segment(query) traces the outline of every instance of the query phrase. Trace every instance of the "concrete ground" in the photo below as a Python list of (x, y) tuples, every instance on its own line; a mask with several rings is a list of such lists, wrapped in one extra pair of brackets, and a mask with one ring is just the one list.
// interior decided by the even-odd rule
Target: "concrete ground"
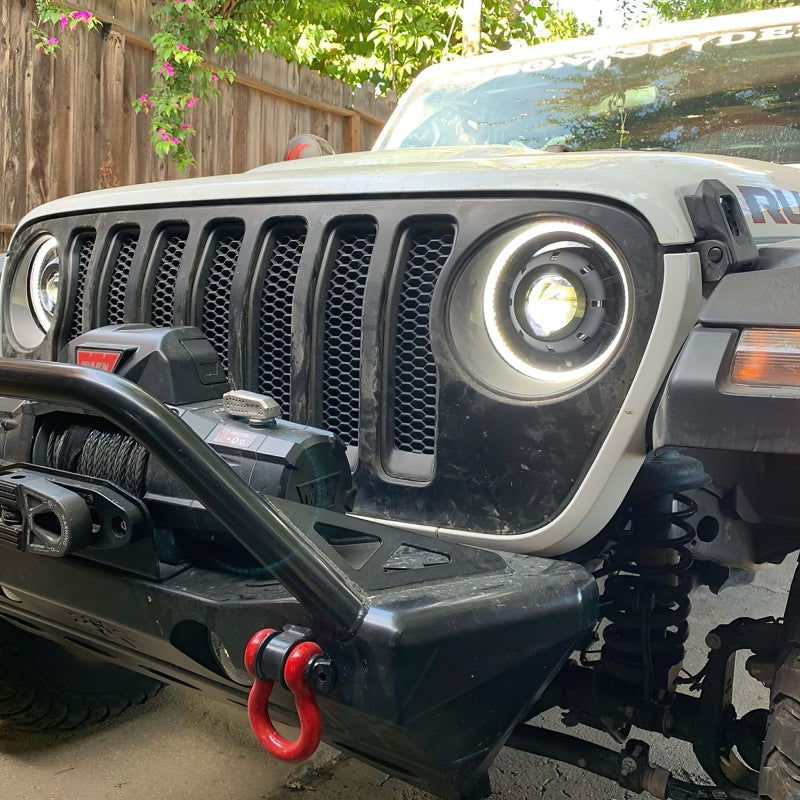
[[(126, 800), (160, 798), (180, 800), (430, 800), (430, 796), (323, 746), (313, 760), (300, 768), (275, 761), (261, 750), (250, 732), (245, 714), (241, 708), (216, 703), (180, 687), (168, 687), (154, 701), (118, 720), (75, 734), (23, 734), (0, 723), (0, 799), (5, 800)], [(494, 800), (564, 800), (620, 800), (634, 796), (612, 783), (561, 764), (505, 749), (491, 771)], [(760, 571), (751, 585), (729, 587), (716, 597), (703, 588), (694, 594), (693, 631), (688, 667), (695, 670), (702, 664), (705, 632), (715, 625), (740, 616), (780, 616), (797, 557), (791, 555), (781, 567)], [(653, 742), (651, 760), (676, 771), (685, 780), (703, 781), (703, 774), (687, 744), (636, 734)], [(766, 690), (745, 674), (737, 685), (737, 705), (740, 710), (766, 704)], [(558, 714), (550, 713), (544, 723), (558, 727)], [(578, 735), (597, 736), (594, 732), (577, 731)], [(601, 736), (600, 743), (613, 745)]]

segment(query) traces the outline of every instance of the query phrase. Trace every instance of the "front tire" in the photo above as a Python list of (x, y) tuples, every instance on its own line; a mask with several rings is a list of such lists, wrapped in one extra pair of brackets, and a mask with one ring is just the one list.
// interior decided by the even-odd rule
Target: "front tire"
[(67, 649), (55, 643), (27, 632), (0, 618), (0, 718), (17, 727), (33, 730), (72, 730), (117, 716), (130, 707), (144, 703), (153, 698), (163, 686), (160, 682), (97, 658)]
[(759, 796), (771, 800), (798, 800), (800, 796), (800, 647), (795, 646), (787, 653), (778, 670), (772, 692), (770, 713), (764, 745), (761, 770), (759, 777)]
[(759, 796), (765, 800), (798, 800), (800, 796), (800, 565), (795, 572), (784, 615), (784, 642), (783, 655), (779, 662), (771, 692), (770, 711), (762, 754), (762, 761), (758, 784)]

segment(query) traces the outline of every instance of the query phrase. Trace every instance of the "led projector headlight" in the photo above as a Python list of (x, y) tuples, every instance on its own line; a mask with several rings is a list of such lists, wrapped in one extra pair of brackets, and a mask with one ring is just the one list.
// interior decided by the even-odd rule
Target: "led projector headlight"
[(42, 233), (34, 238), (20, 251), (19, 256), (7, 260), (4, 269), (8, 274), (4, 279), (5, 288), (1, 311), (4, 329), (13, 349), (24, 352), (32, 350), (42, 344), (51, 328), (58, 301), (61, 276), (61, 259), (57, 239), (48, 233)]
[(483, 294), (483, 316), (491, 343), (505, 362), (524, 375), (540, 381), (574, 385), (595, 376), (610, 362), (622, 342), (631, 312), (630, 279), (622, 258), (613, 245), (596, 230), (579, 221), (564, 219), (549, 219), (534, 222), (508, 241), (495, 258), (489, 270)]
[(53, 237), (49, 236), (39, 242), (34, 250), (28, 273), (28, 293), (30, 305), (37, 323), (45, 333), (49, 331), (58, 297), (60, 273), (60, 263), (57, 240)]

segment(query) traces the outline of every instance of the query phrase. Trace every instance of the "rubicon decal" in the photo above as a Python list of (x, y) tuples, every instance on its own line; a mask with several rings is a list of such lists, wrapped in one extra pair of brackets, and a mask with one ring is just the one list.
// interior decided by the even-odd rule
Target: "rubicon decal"
[(80, 366), (89, 367), (105, 371), (110, 373), (115, 371), (121, 357), (122, 353), (118, 351), (99, 350), (78, 348), (76, 353), (77, 363)]
[(778, 224), (789, 224), (800, 225), (800, 192), (792, 190), (778, 189), (772, 189), (762, 186), (740, 186), (738, 188), (746, 203), (755, 224), (762, 224), (770, 220)]

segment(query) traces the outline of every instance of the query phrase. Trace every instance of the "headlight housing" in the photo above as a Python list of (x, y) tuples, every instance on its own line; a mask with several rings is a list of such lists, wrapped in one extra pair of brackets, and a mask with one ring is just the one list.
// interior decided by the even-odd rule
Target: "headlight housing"
[(631, 323), (633, 299), (630, 271), (620, 251), (601, 231), (576, 218), (541, 217), (500, 236), (475, 257), (466, 271), (474, 273), (456, 287), (452, 298), (457, 309), (469, 304), (471, 324), (479, 323), (484, 331), (468, 331), (451, 310), (451, 324), (457, 349), (476, 378), (501, 391), (535, 397), (554, 397), (586, 383), (602, 373), (619, 351)]
[(45, 333), (49, 331), (58, 297), (60, 274), (60, 259), (58, 249), (58, 243), (54, 237), (48, 236), (42, 240), (35, 249), (28, 273), (28, 293), (31, 307), (37, 323)]
[(10, 288), (5, 309), (6, 331), (12, 342), (19, 348), (25, 350), (33, 349), (40, 345), (51, 328), (59, 294), (62, 261), (58, 241), (51, 234), (40, 234), (26, 247), (12, 268), (13, 272), (10, 277)]

